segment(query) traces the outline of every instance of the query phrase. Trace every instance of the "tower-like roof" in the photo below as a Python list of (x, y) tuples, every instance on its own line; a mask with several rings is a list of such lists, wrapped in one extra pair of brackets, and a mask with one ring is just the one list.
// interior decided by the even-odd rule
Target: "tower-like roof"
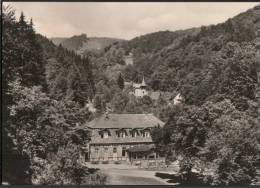
[(141, 86), (146, 86), (145, 79), (144, 81), (144, 76), (141, 84)]

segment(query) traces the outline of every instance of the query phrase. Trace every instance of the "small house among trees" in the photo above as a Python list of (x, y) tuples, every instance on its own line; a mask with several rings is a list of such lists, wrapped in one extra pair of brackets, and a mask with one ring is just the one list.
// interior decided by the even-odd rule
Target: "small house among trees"
[(124, 56), (124, 60), (126, 65), (133, 65), (133, 54), (131, 53), (127, 54), (129, 55)]
[(144, 77), (143, 78), (142, 83), (138, 84), (139, 83), (133, 83), (133, 85), (134, 93), (133, 93), (135, 97), (139, 97), (141, 98), (147, 95), (148, 95), (147, 86), (145, 82)]

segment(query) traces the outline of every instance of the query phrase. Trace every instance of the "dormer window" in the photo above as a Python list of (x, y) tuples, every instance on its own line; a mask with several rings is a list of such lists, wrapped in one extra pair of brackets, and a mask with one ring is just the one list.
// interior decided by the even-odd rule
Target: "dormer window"
[(150, 137), (150, 132), (149, 131), (145, 131), (144, 133), (144, 137)]
[(108, 132), (104, 132), (103, 134), (103, 138), (108, 138), (109, 134), (108, 136)]
[(119, 137), (125, 138), (126, 136), (125, 131), (120, 131), (119, 133)]
[(127, 134), (126, 135), (126, 130), (122, 129), (120, 130), (118, 130), (117, 133), (118, 137), (125, 138)]
[(150, 134), (150, 130), (148, 129), (145, 130), (144, 129), (142, 133), (143, 137), (150, 137), (151, 135)]
[(132, 138), (133, 137), (137, 137), (139, 135), (138, 130), (135, 129), (131, 131)]
[(99, 133), (102, 139), (104, 138), (104, 139), (109, 137), (110, 136), (110, 132), (106, 129), (105, 130), (101, 130)]

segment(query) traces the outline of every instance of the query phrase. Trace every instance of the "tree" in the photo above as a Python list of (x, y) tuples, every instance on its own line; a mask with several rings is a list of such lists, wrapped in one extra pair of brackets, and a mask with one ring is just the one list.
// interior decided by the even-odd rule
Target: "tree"
[(26, 25), (25, 17), (23, 12), (21, 12), (21, 14), (19, 18), (19, 24), (24, 25)]
[[(50, 93), (52, 97), (58, 100), (64, 99), (71, 100), (78, 102), (83, 107), (86, 103), (88, 98), (93, 99), (95, 94), (95, 90), (94, 77), (92, 73), (92, 68), (91, 63), (88, 57), (81, 57), (73, 52), (68, 51), (61, 46), (56, 47), (49, 41), (45, 38), (39, 36), (43, 49), (46, 54), (48, 60), (46, 66), (46, 77), (48, 81), (48, 88)], [(51, 48), (54, 52), (50, 51)]]
[[(242, 112), (237, 110), (230, 100), (224, 100), (215, 103), (208, 101), (200, 107), (187, 105), (180, 105), (173, 109), (171, 116), (165, 126), (161, 129), (160, 138), (156, 137), (158, 150), (163, 150), (168, 160), (175, 161), (177, 156), (181, 156), (181, 170), (184, 179), (189, 180), (192, 168), (197, 168), (201, 170), (200, 172), (205, 178), (205, 183), (211, 182), (212, 184), (223, 185), (236, 185), (240, 184), (247, 185), (251, 183), (257, 175), (256, 170), (259, 166), (259, 134), (260, 130), (257, 119), (246, 112)], [(209, 171), (213, 173), (205, 173)]]
[(14, 140), (14, 136), (12, 130), (9, 123), (10, 111), (9, 107), (13, 104), (15, 99), (10, 93), (10, 87), (8, 83), (17, 79), (18, 75), (18, 71), (20, 67), (19, 54), (18, 55), (19, 48), (15, 47), (18, 45), (14, 42), (18, 40), (17, 25), (15, 21), (15, 12), (11, 6), (3, 6), (2, 18), (3, 24), (3, 50), (2, 48), (3, 57), (2, 76), (3, 80), (2, 84), (3, 92), (3, 103), (2, 101), (3, 109), (2, 115), (3, 119), (2, 130), (3, 130), (2, 145), (4, 146), (2, 150), (3, 152), (3, 156), (1, 165), (3, 169), (2, 182), (7, 182), (10, 184), (31, 184), (31, 175), (32, 175), (30, 167), (31, 163), (27, 154), (19, 152), (16, 144), (17, 144)]
[(152, 86), (151, 86), (153, 90), (157, 91), (160, 87), (160, 80), (156, 80), (158, 79), (152, 81)]
[(118, 85), (121, 90), (124, 89), (124, 80), (121, 74), (120, 72), (118, 79), (117, 83), (118, 81)]
[(4, 146), (2, 150), (3, 154), (2, 159), (1, 166), (4, 173), (2, 173), (2, 182), (6, 182), (11, 185), (27, 185), (33, 183), (31, 182), (32, 176), (32, 172), (30, 168), (31, 164), (29, 157), (27, 154), (21, 154), (17, 149), (16, 145), (13, 140), (13, 136), (10, 135), (8, 130), (5, 127), (3, 130), (2, 141)]
[(94, 99), (94, 106), (97, 110), (97, 111), (101, 113), (104, 109), (103, 107), (103, 103), (101, 95), (96, 95)]
[[(22, 12), (19, 22), (15, 22), (15, 12), (11, 9), (7, 7), (3, 15), (3, 42), (4, 46), (3, 51), (3, 71), (4, 77), (3, 81), (4, 113), (4, 144), (3, 153), (5, 154), (3, 158), (4, 164), (2, 165), (5, 170), (3, 177), (9, 184), (49, 184), (46, 181), (41, 179), (44, 175), (54, 175), (55, 179), (47, 178), (54, 184), (63, 184), (67, 183), (78, 184), (88, 183), (95, 178), (95, 184), (103, 184), (106, 177), (99, 174), (93, 173), (87, 168), (83, 166), (79, 162), (79, 155), (81, 146), (89, 141), (89, 130), (80, 128), (84, 123), (91, 118), (91, 113), (84, 107), (79, 105), (85, 97), (94, 95), (93, 80), (88, 60), (80, 57), (60, 47), (55, 47), (46, 39), (35, 34), (32, 21), (28, 25)], [(46, 86), (45, 67), (47, 62), (49, 63), (47, 73), (48, 84), (49, 94)], [(71, 83), (67, 89), (68, 83), (66, 79), (72, 79), (77, 80), (76, 75), (80, 78), (78, 82)], [(65, 164), (65, 168), (59, 166), (62, 162), (61, 155), (66, 156)], [(72, 99), (59, 96), (61, 93), (69, 95), (73, 93)], [(73, 92), (78, 92), (79, 96), (75, 95)], [(69, 78), (67, 76), (69, 71), (71, 71)], [(73, 91), (68, 94), (65, 91)], [(47, 58), (53, 58), (51, 61)]]
[[(81, 184), (89, 173), (87, 168), (83, 167), (79, 162), (80, 147), (88, 142), (90, 137), (89, 130), (79, 128), (90, 118), (90, 114), (87, 109), (81, 107), (76, 103), (72, 101), (57, 101), (50, 98), (37, 87), (28, 88), (21, 85), (19, 81), (11, 83), (12, 95), (15, 96), (15, 101), (14, 105), (10, 106), (11, 115), (9, 121), (10, 127), (9, 132), (13, 139), (19, 153), (27, 156), (30, 163), (31, 180), (33, 184), (46, 184), (44, 183), (63, 184), (67, 183), (76, 184)], [(44, 180), (44, 172), (48, 175), (53, 172), (56, 178), (52, 179), (50, 177)], [(62, 162), (62, 155), (64, 159), (64, 166), (59, 166)]]
[(260, 160), (259, 137), (260, 133), (259, 122), (255, 119), (247, 115), (245, 112), (234, 111), (228, 115), (223, 115), (214, 121), (212, 129), (208, 133), (208, 138), (205, 144), (205, 147), (202, 155), (206, 160), (206, 169), (210, 168), (213, 172), (212, 175), (208, 175), (211, 180), (212, 178), (213, 184), (220, 185), (250, 185), (257, 175), (257, 171), (260, 167)]
[(118, 92), (120, 93), (115, 94), (112, 100), (111, 99), (111, 103), (113, 107), (115, 113), (122, 113), (124, 110), (129, 100), (128, 95), (122, 92)]

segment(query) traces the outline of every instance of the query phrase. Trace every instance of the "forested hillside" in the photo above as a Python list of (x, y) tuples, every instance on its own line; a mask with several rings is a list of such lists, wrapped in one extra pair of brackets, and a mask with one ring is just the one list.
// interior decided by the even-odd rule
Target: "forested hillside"
[[(260, 18), (260, 7), (258, 6), (229, 20), (222, 24), (201, 28), (201, 32), (197, 36), (184, 39), (180, 46), (176, 50), (170, 49), (164, 49), (159, 53), (150, 59), (150, 69), (146, 68), (141, 70), (151, 74), (151, 82), (155, 77), (166, 82), (159, 82), (159, 88), (168, 90), (177, 89), (185, 96), (185, 103), (174, 107), (164, 128), (159, 128), (155, 130), (153, 136), (157, 143), (157, 149), (167, 157), (169, 162), (179, 159), (180, 163), (180, 171), (184, 176), (185, 183), (188, 184), (190, 178), (194, 177), (194, 171), (191, 170), (196, 168), (202, 177), (201, 181), (205, 184), (222, 185), (247, 185), (259, 180), (260, 156), (259, 141), (260, 129), (258, 118), (256, 93), (257, 95), (257, 68), (259, 65), (259, 40)], [(172, 84), (166, 85), (171, 77)], [(163, 72), (167, 74), (160, 74)]]
[[(170, 92), (180, 92), (185, 98), (188, 104), (200, 105), (215, 95), (228, 97), (239, 108), (245, 109), (248, 107), (246, 99), (254, 100), (255, 96), (255, 85), (257, 80), (256, 73), (256, 66), (257, 62), (255, 41), (259, 24), (258, 19), (258, 7), (241, 14), (221, 24), (174, 32), (166, 31), (159, 32), (146, 35), (135, 38), (127, 42), (123, 42), (110, 46), (106, 51), (103, 56), (97, 58), (93, 58), (92, 61), (97, 70), (104, 69), (100, 78), (104, 77), (108, 80), (112, 80), (116, 78), (110, 76), (107, 72), (115, 71), (117, 75), (122, 72), (123, 76), (126, 81), (140, 81), (144, 75), (151, 89)], [(131, 51), (134, 56), (134, 65), (124, 66), (123, 57)]]
[(81, 147), (89, 141), (89, 130), (77, 129), (84, 123), (91, 118), (91, 114), (84, 106), (88, 97), (92, 97), (95, 92), (91, 67), (88, 58), (82, 58), (74, 53), (67, 50), (60, 46), (56, 47), (52, 42), (38, 34), (35, 34), (32, 18), (29, 23), (22, 13), (18, 22), (15, 19), (15, 12), (10, 6), (4, 7), (3, 18), (3, 99), (3, 154), (3, 181), (11, 184), (103, 184), (105, 180), (105, 176), (94, 171), (90, 171), (87, 167), (81, 165), (79, 156)]
[(69, 38), (58, 38), (60, 37), (50, 39), (56, 46), (61, 45), (65, 48), (69, 50), (73, 51), (80, 55), (96, 54), (98, 55), (102, 53), (106, 47), (107, 47), (117, 42), (120, 42), (124, 40), (120, 39), (113, 38), (99, 37), (87, 37), (87, 35), (86, 34), (82, 34), (80, 35), (76, 35)]
[(54, 44), (58, 46), (58, 45), (62, 44), (60, 43), (68, 38), (65, 37), (53, 37), (49, 39), (54, 43)]
[[(110, 102), (117, 113), (133, 113), (152, 112), (166, 122), (165, 127), (156, 129), (153, 136), (157, 143), (157, 148), (170, 162), (181, 158), (181, 173), (183, 173), (187, 183), (192, 176), (191, 169), (198, 168), (204, 179), (204, 184), (229, 185), (247, 185), (256, 180), (260, 162), (259, 138), (260, 132), (257, 107), (257, 66), (259, 66), (259, 55), (260, 7), (258, 6), (228, 20), (224, 23), (188, 30), (172, 32), (164, 31), (141, 36), (129, 41), (118, 43), (107, 48), (103, 56), (97, 57), (92, 57), (93, 67), (96, 77), (97, 95), (98, 101)], [(116, 79), (121, 77), (126, 81), (140, 81), (144, 75), (150, 90), (159, 91), (175, 96), (179, 92), (185, 97), (185, 103), (175, 106), (168, 106), (168, 101), (163, 96), (159, 101), (155, 102), (148, 97), (138, 99), (128, 96), (129, 89), (120, 90)], [(134, 65), (125, 65), (123, 57), (129, 53), (133, 52), (134, 60)]]
[(57, 47), (50, 41), (46, 38), (40, 35), (37, 35), (37, 41), (41, 44), (46, 62), (45, 70), (46, 74), (46, 80), (48, 83), (48, 90), (50, 95), (54, 98), (58, 100), (64, 99), (73, 101), (77, 102), (83, 106), (87, 102), (87, 98), (93, 98), (95, 93), (95, 87), (92, 72), (91, 64), (87, 57), (81, 57), (74, 52), (68, 50), (64, 48), (60, 45)]

